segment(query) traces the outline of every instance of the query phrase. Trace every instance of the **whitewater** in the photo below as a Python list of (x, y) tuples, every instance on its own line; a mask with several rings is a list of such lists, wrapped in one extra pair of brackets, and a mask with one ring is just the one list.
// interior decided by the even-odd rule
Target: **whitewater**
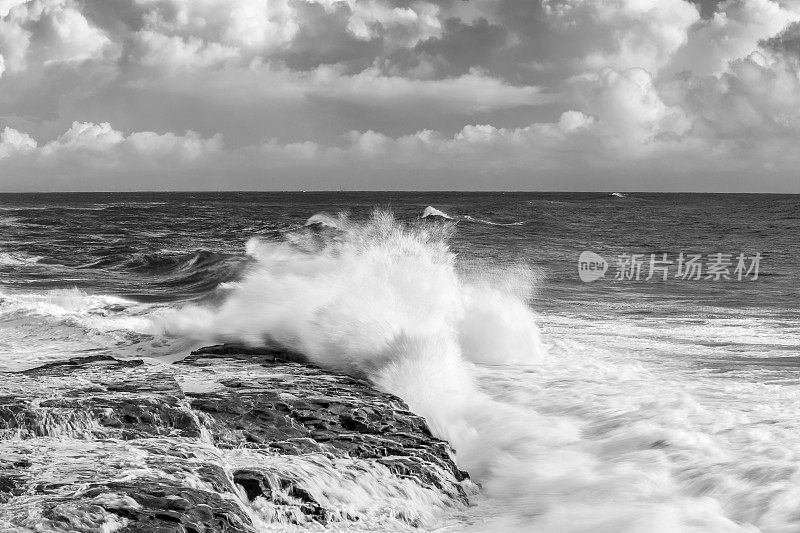
[[(255, 346), (277, 344), (300, 353), (321, 366), (364, 376), (380, 389), (398, 395), (427, 419), (435, 434), (453, 444), (458, 462), (482, 487), (483, 500), (462, 526), (470, 531), (605, 532), (703, 532), (790, 531), (800, 526), (800, 512), (790, 503), (798, 496), (795, 425), (791, 420), (764, 420), (763, 400), (793, 407), (799, 394), (783, 389), (779, 399), (765, 386), (708, 381), (685, 374), (666, 375), (597, 348), (562, 341), (548, 350), (542, 341), (534, 312), (524, 303), (536, 276), (520, 267), (480, 275), (466, 264), (461, 268), (446, 244), (452, 224), (402, 224), (385, 212), (376, 212), (368, 222), (353, 222), (345, 218), (325, 224), (334, 231), (309, 232), (288, 242), (249, 241), (248, 252), (257, 262), (218, 307), (190, 306), (162, 316), (165, 333), (205, 341), (245, 342)], [(724, 402), (728, 395), (751, 401), (737, 408)]]
[[(192, 256), (158, 267), (169, 280), (201, 265), (206, 276), (235, 261), (237, 274), (217, 279), (211, 294), (185, 302), (145, 302), (130, 296), (110, 296), (75, 288), (28, 290), (0, 288), (1, 324), (26, 332), (27, 338), (3, 337), (0, 348), (30, 366), (80, 344), (88, 354), (114, 348), (119, 355), (169, 361), (195, 347), (221, 342), (277, 346), (299, 353), (320, 366), (364, 378), (378, 389), (401, 397), (413, 411), (425, 417), (435, 435), (452, 443), (458, 465), (469, 473), (477, 488), (469, 508), (441, 513), (424, 523), (427, 530), (447, 532), (551, 532), (555, 533), (800, 532), (800, 387), (793, 367), (762, 364), (797, 351), (797, 326), (790, 320), (750, 308), (722, 313), (719, 307), (700, 300), (686, 312), (619, 316), (613, 301), (602, 301), (587, 289), (570, 292), (568, 310), (534, 309), (548, 277), (538, 265), (511, 259), (491, 261), (455, 253), (452, 242), (463, 225), (490, 218), (451, 215), (432, 207), (424, 217), (399, 217), (381, 209), (361, 218), (320, 214), (284, 232), (250, 238), (241, 255)], [(40, 260), (40, 254), (6, 254), (7, 261), (24, 269)], [(411, 495), (405, 505), (422, 509), (430, 504)], [(687, 345), (703, 365), (674, 355), (687, 353)], [(641, 307), (651, 310), (657, 303), (640, 299)], [(369, 478), (362, 483), (380, 485), (380, 479)]]

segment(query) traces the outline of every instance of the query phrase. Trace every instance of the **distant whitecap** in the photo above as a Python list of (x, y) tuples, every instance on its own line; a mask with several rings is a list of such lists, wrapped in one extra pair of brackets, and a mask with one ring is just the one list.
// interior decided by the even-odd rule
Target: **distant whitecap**
[(435, 217), (439, 217), (450, 220), (453, 220), (453, 217), (431, 206), (427, 206), (423, 212), (421, 218)]

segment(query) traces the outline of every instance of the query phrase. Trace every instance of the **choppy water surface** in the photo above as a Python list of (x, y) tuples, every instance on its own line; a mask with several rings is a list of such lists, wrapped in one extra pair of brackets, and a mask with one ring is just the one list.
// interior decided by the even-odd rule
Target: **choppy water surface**
[[(368, 377), (377, 387), (399, 395), (456, 448), (458, 461), (483, 488), (473, 508), (441, 515), (426, 528), (453, 531), (621, 532), (800, 531), (800, 318), (797, 275), (800, 197), (771, 195), (296, 193), (0, 195), (0, 370), (18, 370), (77, 355), (100, 353), (171, 361), (198, 345), (227, 340), (256, 343), (275, 339), (326, 366)], [(758, 280), (579, 281), (576, 260), (587, 249), (612, 262), (621, 254), (756, 254), (762, 255)]]

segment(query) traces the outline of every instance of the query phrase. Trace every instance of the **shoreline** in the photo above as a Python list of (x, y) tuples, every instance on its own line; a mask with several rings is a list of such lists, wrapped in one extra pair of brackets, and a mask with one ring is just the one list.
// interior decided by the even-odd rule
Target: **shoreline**
[[(265, 525), (328, 525), (358, 521), (389, 527), (435, 526), (449, 511), (464, 509), (477, 488), (455, 464), (449, 444), (432, 436), (424, 420), (410, 411), (400, 398), (377, 391), (366, 382), (298, 361), (296, 353), (222, 345), (198, 350), (171, 365), (147, 365), (141, 360), (119, 360), (109, 356), (88, 356), (47, 364), (27, 371), (7, 373), (0, 394), (0, 524), (4, 531), (22, 531), (35, 523), (54, 530), (94, 531), (104, 527), (123, 532), (219, 531), (254, 532)], [(368, 497), (347, 501), (337, 498), (337, 482), (343, 491), (361, 490)]]

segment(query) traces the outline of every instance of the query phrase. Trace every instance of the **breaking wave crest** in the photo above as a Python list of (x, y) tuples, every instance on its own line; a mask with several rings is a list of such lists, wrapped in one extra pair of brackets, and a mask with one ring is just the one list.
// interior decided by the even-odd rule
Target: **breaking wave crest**
[(442, 218), (444, 219), (451, 220), (454, 218), (440, 210), (435, 208), (431, 206), (426, 207), (421, 216), (421, 218), (436, 217)]
[(453, 216), (431, 206), (427, 206), (420, 218), (425, 219), (427, 218), (443, 220), (449, 220), (458, 222), (461, 221), (492, 226), (520, 226), (526, 224), (528, 221), (518, 221), (505, 223), (474, 217), (470, 215), (457, 216)]
[(304, 226), (310, 226), (319, 225), (317, 226), (339, 229), (341, 224), (345, 221), (343, 215), (337, 218), (325, 213), (318, 213), (308, 218)]
[[(219, 307), (193, 305), (164, 315), (161, 323), (166, 332), (205, 341), (245, 342), (252, 345), (279, 344), (302, 354), (322, 366), (366, 377), (381, 389), (404, 398), (411, 408), (427, 418), (436, 434), (454, 443), (460, 463), (476, 476), (488, 472), (506, 443), (495, 443), (495, 453), (488, 453), (482, 440), (495, 430), (493, 419), (498, 413), (497, 405), (477, 388), (471, 369), (474, 364), (537, 363), (544, 353), (533, 311), (523, 302), (533, 276), (521, 276), (516, 283), (497, 275), (484, 279), (474, 273), (468, 280), (458, 274), (456, 259), (447, 242), (453, 227), (451, 223), (400, 224), (388, 212), (376, 211), (368, 222), (353, 222), (341, 216), (336, 222), (340, 231), (323, 238), (317, 233), (278, 242), (251, 240), (247, 250), (256, 262)], [(525, 269), (513, 269), (514, 277)]]
[[(352, 222), (342, 216), (337, 223), (341, 231), (328, 234), (298, 234), (279, 241), (250, 240), (247, 249), (255, 262), (225, 300), (219, 307), (189, 306), (164, 318), (167, 332), (213, 340), (245, 342), (254, 345), (277, 343), (296, 350), (322, 365), (368, 376), (404, 356), (409, 344), (444, 344), (459, 360), (485, 363), (536, 362), (542, 351), (534, 315), (520, 296), (528, 294), (533, 287), (503, 283), (495, 273), (491, 278), (463, 280), (457, 272), (456, 259), (446, 243), (453, 227), (447, 224), (399, 224), (389, 213), (377, 211), (367, 223)], [(504, 339), (487, 345), (484, 338)], [(519, 280), (523, 284), (530, 284), (530, 278)]]

